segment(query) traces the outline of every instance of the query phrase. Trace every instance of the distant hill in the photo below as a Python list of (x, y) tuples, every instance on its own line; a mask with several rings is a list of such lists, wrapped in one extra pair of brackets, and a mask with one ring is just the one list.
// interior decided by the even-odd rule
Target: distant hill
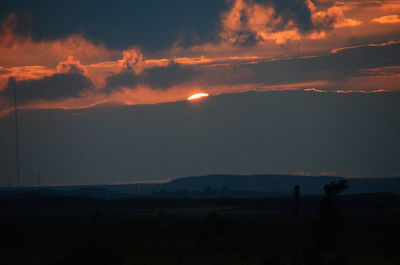
[(320, 194), (324, 185), (334, 181), (338, 181), (344, 178), (331, 176), (328, 177), (324, 176), (316, 177), (293, 175), (209, 175), (207, 176), (189, 177), (177, 179), (170, 182), (166, 185), (170, 191), (172, 189), (203, 190), (208, 188), (219, 189), (226, 188), (230, 190), (241, 191), (266, 192), (275, 193), (288, 193), (292, 192), (294, 184), (302, 186), (302, 192), (309, 194)]
[[(225, 192), (246, 192), (259, 193), (268, 196), (284, 195), (291, 194), (295, 185), (300, 185), (302, 194), (309, 195), (318, 195), (323, 194), (323, 186), (327, 184), (345, 179), (346, 178), (335, 176), (313, 176), (291, 175), (209, 175), (205, 176), (196, 176), (179, 178), (167, 183), (161, 184), (144, 184), (127, 185), (121, 185), (109, 186), (109, 189), (116, 192), (135, 193), (139, 190), (143, 194), (149, 194), (155, 191), (163, 191), (167, 193), (176, 191), (197, 192), (203, 192), (215, 190), (224, 190)], [(394, 178), (359, 179), (353, 178), (347, 179), (349, 183), (349, 188), (345, 193), (350, 194), (387, 192), (396, 193), (400, 193), (400, 177)]]
[[(208, 187), (219, 189), (223, 188), (227, 188), (231, 190), (236, 190), (260, 192), (283, 193), (292, 192), (294, 185), (300, 185), (302, 193), (310, 195), (323, 194), (323, 186), (333, 181), (339, 181), (346, 178), (334, 176), (312, 176), (290, 175), (209, 175), (207, 176), (187, 177), (174, 180), (164, 185), (170, 190), (178, 189), (197, 190), (202, 190)], [(400, 193), (400, 177), (386, 178), (361, 179), (353, 178), (347, 179), (349, 183), (349, 188), (346, 193), (348, 194), (386, 192)]]
[[(146, 197), (181, 197), (204, 198), (229, 197), (274, 197), (292, 195), (294, 185), (300, 185), (302, 195), (322, 195), (324, 185), (344, 179), (343, 177), (333, 176), (313, 176), (291, 175), (208, 175), (206, 176), (196, 176), (179, 178), (166, 183), (150, 184), (134, 184), (79, 186), (75, 186), (35, 188), (35, 187), (16, 189), (4, 188), (0, 190), (0, 194), (5, 195), (14, 195), (30, 193), (37, 194), (45, 194), (61, 196), (102, 198), (135, 197), (143, 196)], [(347, 179), (350, 187), (344, 194), (379, 193), (395, 193), (400, 194), (400, 177), (388, 178), (360, 179), (353, 178)]]
[[(292, 194), (294, 185), (300, 185), (302, 195), (319, 195), (323, 194), (323, 186), (332, 182), (344, 179), (343, 177), (331, 176), (312, 176), (290, 175), (209, 175), (207, 176), (198, 176), (179, 178), (166, 183), (148, 184), (93, 185), (84, 186), (46, 187), (39, 188), (35, 187), (27, 187), (19, 189), (11, 188), (4, 188), (0, 189), (0, 195), (9, 195), (16, 196), (29, 193), (38, 195), (45, 194), (56, 196), (89, 197), (96, 198), (147, 197), (181, 197), (204, 198), (231, 197), (269, 197), (286, 196)], [(374, 193), (380, 193), (384, 192), (400, 194), (400, 177), (395, 178), (353, 179), (347, 179), (349, 183), (349, 189), (344, 193), (349, 194)]]

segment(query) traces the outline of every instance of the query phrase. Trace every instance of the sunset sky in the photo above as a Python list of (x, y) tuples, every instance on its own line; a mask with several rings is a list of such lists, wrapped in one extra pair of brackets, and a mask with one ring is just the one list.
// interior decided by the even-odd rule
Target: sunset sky
[[(399, 146), (400, 40), (400, 1), (262, 0), (144, 1), (35, 1), (5, 0), (0, 11), (0, 138), (1, 150), (0, 185), (8, 185), (10, 175), (15, 174), (15, 142), (13, 118), (14, 86), (17, 86), (21, 128), (21, 173), (26, 185), (33, 185), (39, 169), (50, 184), (124, 183), (139, 180), (158, 180), (188, 175), (223, 173), (245, 174), (264, 173), (330, 174), (354, 176), (400, 175), (400, 155), (395, 151)], [(200, 92), (211, 96), (189, 104), (186, 98)], [(326, 146), (339, 148), (323, 160), (321, 154)], [(345, 136), (342, 126), (348, 127), (349, 139), (340, 138)], [(274, 104), (274, 113), (268, 112), (268, 105)], [(310, 103), (316, 108), (304, 110)], [(318, 111), (323, 117), (312, 115)], [(259, 136), (255, 131), (267, 133)]]

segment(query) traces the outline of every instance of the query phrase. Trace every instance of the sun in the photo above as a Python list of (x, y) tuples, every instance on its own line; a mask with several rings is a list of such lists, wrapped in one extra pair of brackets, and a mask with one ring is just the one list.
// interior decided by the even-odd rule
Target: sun
[(210, 95), (206, 93), (197, 93), (195, 94), (194, 94), (187, 98), (187, 100), (190, 100), (188, 101), (199, 99), (204, 97), (208, 97)]

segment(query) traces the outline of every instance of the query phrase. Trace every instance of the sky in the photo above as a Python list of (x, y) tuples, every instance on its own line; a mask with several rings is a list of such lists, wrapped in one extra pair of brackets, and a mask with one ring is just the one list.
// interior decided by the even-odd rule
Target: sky
[[(8, 186), (10, 177), (15, 184), (14, 87), (17, 87), (21, 160), (21, 181), (23, 185), (35, 185), (38, 170), (48, 185), (109, 183), (126, 183), (141, 180), (161, 180), (183, 176), (222, 173), (240, 174), (261, 173), (326, 174), (363, 177), (400, 175), (399, 156), (394, 150), (399, 148), (399, 131), (400, 55), (400, 1), (266, 0), (140, 1), (41, 1), (2, 1), (0, 16), (0, 157), (3, 162), (0, 167), (0, 186)], [(191, 94), (208, 93), (210, 97), (191, 103), (186, 100)]]

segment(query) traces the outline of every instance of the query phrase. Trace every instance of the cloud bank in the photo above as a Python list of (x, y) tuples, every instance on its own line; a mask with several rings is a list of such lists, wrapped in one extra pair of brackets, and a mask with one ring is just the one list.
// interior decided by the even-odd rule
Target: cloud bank
[(28, 1), (13, 1), (6, 4), (0, 13), (1, 28), (0, 35), (0, 76), (0, 110), (3, 116), (11, 110), (14, 82), (18, 87), (21, 108), (82, 108), (103, 103), (136, 104), (150, 104), (183, 100), (193, 93), (206, 92), (215, 95), (253, 90), (282, 90), (305, 89), (312, 91), (379, 91), (398, 90), (399, 77), (396, 71), (379, 71), (375, 69), (396, 69), (399, 64), (399, 29), (395, 26), (400, 4), (390, 1), (347, 2), (300, 0), (287, 1), (263, 0), (233, 0), (229, 1), (204, 1), (193, 3), (183, 1), (175, 4), (146, 1), (117, 2), (112, 5), (102, 1), (95, 4), (83, 2), (73, 20), (70, 15), (72, 7), (64, 1), (46, 4), (49, 11), (45, 11)]

